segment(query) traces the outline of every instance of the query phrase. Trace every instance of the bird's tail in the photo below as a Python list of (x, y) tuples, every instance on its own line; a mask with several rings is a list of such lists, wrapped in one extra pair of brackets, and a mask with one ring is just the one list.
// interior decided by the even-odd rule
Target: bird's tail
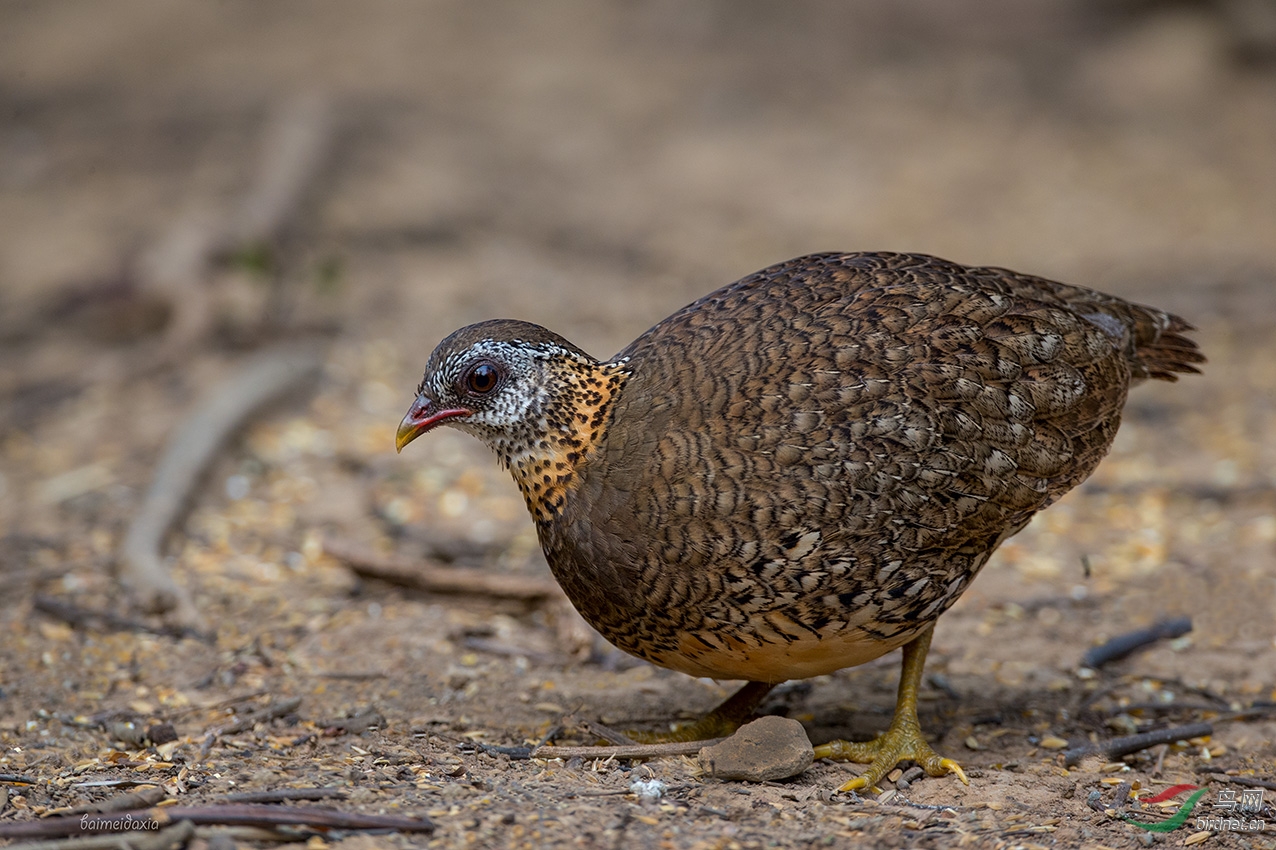
[(1133, 348), (1131, 362), (1134, 379), (1147, 378), (1176, 381), (1179, 373), (1200, 373), (1196, 365), (1206, 361), (1196, 342), (1186, 335), (1196, 329), (1178, 316), (1141, 305), (1130, 305), (1133, 322)]

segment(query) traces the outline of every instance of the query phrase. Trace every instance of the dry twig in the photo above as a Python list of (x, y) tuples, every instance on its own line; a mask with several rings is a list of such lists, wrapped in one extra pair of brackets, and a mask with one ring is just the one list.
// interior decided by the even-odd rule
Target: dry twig
[(112, 631), (137, 631), (177, 638), (197, 635), (192, 630), (184, 627), (164, 625), (155, 626), (140, 620), (126, 617), (111, 611), (101, 611), (89, 609), (42, 594), (38, 594), (33, 598), (32, 609), (61, 620), (76, 628), (97, 629)]
[(1117, 636), (1098, 646), (1091, 648), (1084, 653), (1081, 662), (1083, 667), (1096, 668), (1113, 661), (1123, 658), (1141, 648), (1163, 639), (1172, 639), (1188, 633), (1192, 628), (1191, 618), (1187, 617), (1180, 617), (1158, 622), (1149, 627)]
[(324, 719), (317, 721), (315, 725), (324, 730), (324, 734), (328, 736), (343, 734), (362, 734), (370, 729), (383, 726), (386, 718), (373, 706), (362, 710), (352, 716), (341, 718)]
[(302, 702), (302, 698), (294, 697), (278, 701), (229, 723), (215, 728), (208, 732), (200, 749), (199, 758), (204, 759), (219, 737), (251, 730), (256, 724), (287, 715), (296, 710)]
[(476, 568), (447, 568), (431, 566), (409, 558), (393, 555), (381, 555), (345, 542), (328, 540), (324, 544), (325, 552), (348, 566), (358, 575), (428, 592), (477, 596), (537, 603), (563, 596), (561, 589), (552, 581), (535, 577), (505, 574)]
[(246, 804), (159, 807), (118, 812), (96, 819), (77, 816), (0, 823), (0, 839), (27, 838), (52, 838), (91, 833), (120, 833), (120, 824), (128, 824), (128, 831), (138, 830), (146, 832), (184, 821), (197, 825), (222, 825), (264, 827), (293, 826), (321, 829), (364, 830), (385, 830), (407, 832), (432, 832), (435, 826), (428, 818), (346, 812), (324, 807), (283, 806)]
[(256, 792), (246, 792), (226, 795), (221, 799), (225, 803), (250, 803), (263, 804), (302, 801), (312, 801), (324, 799), (345, 799), (348, 795), (343, 789), (332, 787), (316, 787), (314, 788), (294, 788), (271, 790)]
[(717, 738), (698, 741), (610, 746), (584, 746), (580, 747), (560, 746), (541, 746), (531, 751), (531, 758), (546, 759), (579, 757), (585, 759), (599, 758), (636, 759), (691, 755), (698, 753), (700, 749), (719, 743), (726, 738)]
[(262, 135), (262, 149), (246, 195), (234, 211), (213, 214), (206, 210), (183, 214), (141, 259), (138, 271), (142, 287), (158, 293), (172, 306), (173, 316), (159, 353), (148, 352), (150, 362), (166, 363), (186, 352), (211, 330), (215, 317), (207, 281), (216, 259), (237, 251), (278, 242), (295, 219), (322, 171), (335, 132), (330, 107), (318, 96), (307, 94), (286, 100), (271, 114)]
[(1213, 772), (1209, 776), (1212, 781), (1227, 782), (1244, 786), (1249, 787), (1263, 788), (1269, 790), (1276, 790), (1276, 781), (1242, 776), (1233, 776), (1221, 773)]
[(602, 739), (612, 746), (632, 746), (640, 743), (622, 732), (611, 728), (597, 721), (592, 721), (579, 718), (572, 714), (568, 714), (562, 718), (561, 723), (566, 726), (578, 728), (586, 733)]
[(174, 623), (183, 628), (204, 631), (202, 619), (185, 589), (176, 584), (162, 561), (162, 542), (185, 508), (197, 482), (223, 445), (258, 411), (269, 402), (317, 375), (321, 364), (321, 350), (314, 344), (287, 344), (259, 353), (239, 372), (198, 405), (184, 421), (176, 427), (158, 463), (150, 489), (129, 528), (119, 555), (120, 577), (144, 610), (169, 614)]
[(168, 850), (172, 848), (185, 847), (196, 834), (196, 827), (189, 821), (181, 821), (168, 827), (154, 831), (139, 831), (107, 833), (85, 837), (41, 841), (10, 845), (6, 850), (118, 850), (123, 847), (129, 850)]
[(1070, 766), (1077, 764), (1084, 757), (1095, 754), (1100, 754), (1111, 760), (1161, 744), (1170, 744), (1179, 741), (1213, 734), (1213, 724), (1203, 722), (1114, 738), (1096, 743), (1090, 743), (1065, 750), (1063, 754), (1065, 765)]
[(258, 723), (282, 717), (295, 711), (302, 703), (302, 697), (293, 697), (276, 701), (258, 710), (243, 716), (230, 723), (215, 728), (210, 734), (220, 735), (235, 734), (250, 730)]
[(158, 786), (150, 786), (119, 794), (99, 802), (87, 803), (72, 807), (49, 809), (42, 817), (69, 816), (90, 813), (104, 813), (144, 808), (155, 805), (165, 798), (166, 792)]
[(0, 773), (0, 783), (7, 783), (36, 785), (40, 783), (39, 779), (28, 775), (11, 773)]

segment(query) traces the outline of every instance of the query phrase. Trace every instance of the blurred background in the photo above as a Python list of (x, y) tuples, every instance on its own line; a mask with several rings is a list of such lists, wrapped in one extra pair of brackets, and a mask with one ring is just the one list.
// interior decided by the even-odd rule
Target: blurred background
[[(325, 539), (535, 573), (543, 569), (518, 491), (477, 443), (444, 428), (395, 457), (392, 436), (434, 343), (455, 327), (487, 317), (510, 316), (543, 323), (602, 357), (690, 300), (768, 264), (818, 250), (905, 250), (1018, 269), (1174, 309), (1201, 328), (1206, 376), (1138, 390), (1113, 456), (1090, 483), (1017, 538), (936, 634), (950, 674), (1032, 681), (1021, 640), (1050, 634), (1033, 663), (1067, 666), (1089, 641), (1165, 613), (1196, 613), (1199, 657), (1161, 661), (1255, 693), (1272, 682), (1276, 509), (1276, 5), (1266, 0), (1026, 0), (767, 3), (749, 0), (327, 2), (312, 0), (45, 2), (0, 3), (0, 533), (11, 603), (1, 612), (11, 718), (70, 678), (98, 698), (115, 692), (110, 672), (59, 673), (37, 659), (44, 645), (73, 639), (58, 628), (32, 632), (24, 601), (39, 590), (127, 609), (109, 572), (166, 439), (197, 402), (257, 352), (280, 340), (321, 338), (326, 344), (318, 388), (257, 423), (218, 459), (165, 552), (176, 577), (220, 628), (218, 666), (249, 643), (303, 641), (368, 617), (357, 582), (322, 552)], [(996, 619), (1004, 643), (974, 638), (990, 606), (1043, 593), (1110, 599), (1088, 615)], [(374, 616), (405, 618), (427, 633), (440, 609), (382, 594)], [(1079, 555), (1092, 556), (1094, 576), (1082, 577)]]

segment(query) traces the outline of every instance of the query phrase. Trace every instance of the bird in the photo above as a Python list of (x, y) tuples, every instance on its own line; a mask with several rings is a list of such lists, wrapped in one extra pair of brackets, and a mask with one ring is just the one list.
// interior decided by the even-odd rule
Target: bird
[(921, 253), (817, 253), (776, 264), (718, 289), (657, 323), (610, 359), (600, 361), (549, 329), (517, 319), (490, 319), (455, 330), (435, 347), (396, 437), (397, 450), (439, 425), (453, 426), (482, 440), (511, 473), (525, 500), (552, 573), (583, 618), (617, 648), (657, 665), (695, 676), (747, 682), (738, 692), (680, 734), (686, 741), (726, 734), (747, 720), (774, 685), (859, 665), (904, 647), (896, 707), (889, 729), (868, 742), (833, 741), (816, 747), (814, 755), (868, 765), (841, 790), (871, 789), (901, 761), (912, 760), (933, 776), (968, 777), (956, 761), (936, 754), (921, 733), (916, 699), (935, 622), (967, 588), (997, 547), (1092, 472), (1113, 443), (1130, 386), (1149, 378), (1173, 381), (1205, 361), (1186, 321), (1172, 314), (1084, 288), (999, 268), (965, 266)]

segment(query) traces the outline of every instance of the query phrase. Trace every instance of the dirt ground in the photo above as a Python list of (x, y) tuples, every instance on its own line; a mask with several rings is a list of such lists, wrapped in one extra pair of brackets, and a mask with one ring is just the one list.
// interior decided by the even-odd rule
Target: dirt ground
[[(1000, 847), (1276, 846), (1276, 791), (1266, 790), (1265, 833), (1145, 832), (1108, 813), (1124, 780), (1151, 794), (1183, 782), (1209, 786), (1198, 816), (1248, 780), (1276, 781), (1276, 441), (1276, 67), (1261, 27), (1264, 1), (1248, 2), (711, 2), (147, 2), (6, 2), (0, 3), (0, 615), (0, 827), (153, 783), (183, 806), (212, 805), (238, 792), (322, 786), (341, 811), (429, 815), (434, 835), (331, 833), (308, 846), (637, 847), (975, 846)], [(972, 783), (927, 778), (879, 797), (832, 793), (859, 768), (821, 761), (793, 780), (749, 785), (702, 778), (695, 759), (543, 761), (489, 749), (537, 743), (562, 724), (559, 743), (592, 742), (563, 716), (648, 728), (705, 711), (735, 687), (668, 672), (609, 652), (560, 606), (423, 593), (359, 577), (323, 550), (330, 540), (432, 563), (547, 578), (518, 490), (477, 442), (444, 428), (396, 456), (392, 437), (433, 344), (458, 325), (500, 315), (540, 322), (604, 356), (691, 299), (776, 260), (828, 249), (915, 250), (1077, 282), (1171, 309), (1193, 321), (1210, 361), (1202, 376), (1137, 389), (1113, 452), (1092, 478), (1006, 545), (936, 630), (920, 715), (935, 748), (963, 763)], [(260, 417), (218, 457), (164, 551), (214, 636), (211, 642), (75, 621), (37, 610), (40, 597), (159, 625), (122, 592), (112, 566), (168, 437), (197, 403), (272, 341), (305, 336), (326, 341), (321, 379)], [(326, 107), (322, 152), (298, 204), (263, 244), (230, 244), (192, 287), (168, 286), (146, 265), (185, 223), (233, 220), (253, 185), (272, 117), (301, 97)], [(766, 708), (801, 720), (813, 741), (872, 736), (890, 721), (899, 656), (781, 689)], [(1054, 745), (1212, 719), (1212, 737), (1065, 768)], [(1080, 669), (1081, 653), (1109, 637), (1176, 615), (1191, 615), (1194, 631), (1092, 672)], [(288, 697), (302, 702), (282, 716), (205, 744), (208, 730)], [(119, 720), (172, 725), (177, 740), (151, 745), (121, 740)], [(339, 720), (372, 711), (381, 722), (344, 732)], [(630, 790), (636, 779), (665, 783), (658, 799)]]

